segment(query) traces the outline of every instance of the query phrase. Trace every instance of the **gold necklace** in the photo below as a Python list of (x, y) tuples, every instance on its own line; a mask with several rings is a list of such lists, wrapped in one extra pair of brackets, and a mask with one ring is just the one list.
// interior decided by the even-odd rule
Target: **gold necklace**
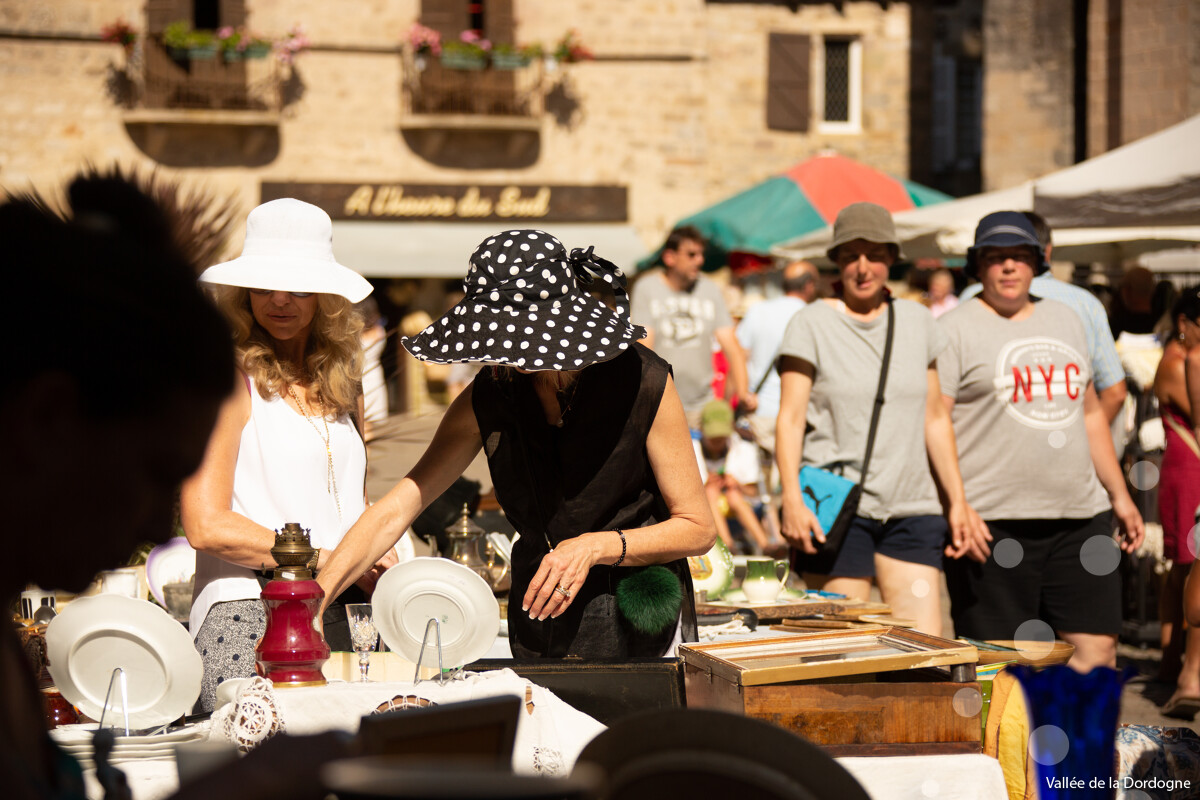
[(290, 382), (287, 386), (289, 393), (306, 419), (317, 433), (325, 446), (327, 458), (327, 492), (333, 494), (337, 511), (339, 522), (342, 518), (339, 495), (336, 484), (330, 434), (326, 417), (321, 415), (324, 426), (324, 435), (317, 426), (307, 406), (295, 391)]

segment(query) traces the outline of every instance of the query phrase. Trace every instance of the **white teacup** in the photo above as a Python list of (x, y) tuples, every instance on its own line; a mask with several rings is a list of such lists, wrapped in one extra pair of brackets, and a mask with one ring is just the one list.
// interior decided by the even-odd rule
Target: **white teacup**
[(107, 594), (116, 594), (139, 600), (139, 577), (136, 569), (128, 568), (122, 568), (101, 572), (101, 592)]

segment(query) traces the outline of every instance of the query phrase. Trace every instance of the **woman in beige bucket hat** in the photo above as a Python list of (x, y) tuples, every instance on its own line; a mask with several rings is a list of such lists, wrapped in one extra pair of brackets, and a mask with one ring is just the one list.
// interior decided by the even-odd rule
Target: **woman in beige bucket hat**
[[(854, 203), (839, 212), (828, 254), (841, 273), (836, 296), (804, 307), (790, 322), (780, 351), (781, 403), (777, 426), (777, 458), (783, 487), (782, 532), (793, 548), (793, 565), (811, 589), (824, 589), (867, 600), (874, 581), (897, 617), (913, 619), (920, 630), (936, 635), (941, 632), (940, 573), (943, 555), (962, 556), (981, 521), (966, 502), (949, 415), (941, 400), (935, 359), (947, 343), (927, 309), (915, 302), (892, 298), (886, 286), (890, 267), (901, 255), (890, 212), (874, 203)], [(805, 501), (798, 475), (803, 465), (842, 473), (862, 487), (862, 497), (840, 547), (827, 542), (812, 501)], [(866, 475), (862, 474), (872, 414), (889, 337), (893, 340), (876, 433)], [(948, 498), (945, 510), (938, 496)]]

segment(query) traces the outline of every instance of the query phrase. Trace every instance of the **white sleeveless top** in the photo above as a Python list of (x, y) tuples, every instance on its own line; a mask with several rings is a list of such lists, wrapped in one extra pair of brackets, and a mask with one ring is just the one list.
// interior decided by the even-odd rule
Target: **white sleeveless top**
[[(269, 529), (278, 530), (287, 522), (296, 522), (309, 531), (312, 546), (332, 550), (365, 509), (364, 492), (366, 453), (364, 443), (347, 415), (328, 422), (340, 512), (328, 484), (328, 461), (322, 436), (326, 428), (319, 416), (308, 421), (277, 395), (265, 401), (252, 384), (250, 390), (251, 414), (242, 432), (234, 477), (232, 510)], [(259, 598), (261, 590), (255, 571), (197, 551), (194, 598), (188, 626), (194, 638), (214, 603)]]

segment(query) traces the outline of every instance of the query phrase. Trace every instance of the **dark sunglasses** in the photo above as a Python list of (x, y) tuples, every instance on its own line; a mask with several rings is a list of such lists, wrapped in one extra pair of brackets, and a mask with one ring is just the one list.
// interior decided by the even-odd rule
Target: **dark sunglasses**
[[(262, 296), (272, 294), (277, 290), (272, 290), (252, 288), (248, 290), (254, 294)], [(315, 293), (309, 292), (286, 292), (294, 298), (306, 298), (311, 296)]]

